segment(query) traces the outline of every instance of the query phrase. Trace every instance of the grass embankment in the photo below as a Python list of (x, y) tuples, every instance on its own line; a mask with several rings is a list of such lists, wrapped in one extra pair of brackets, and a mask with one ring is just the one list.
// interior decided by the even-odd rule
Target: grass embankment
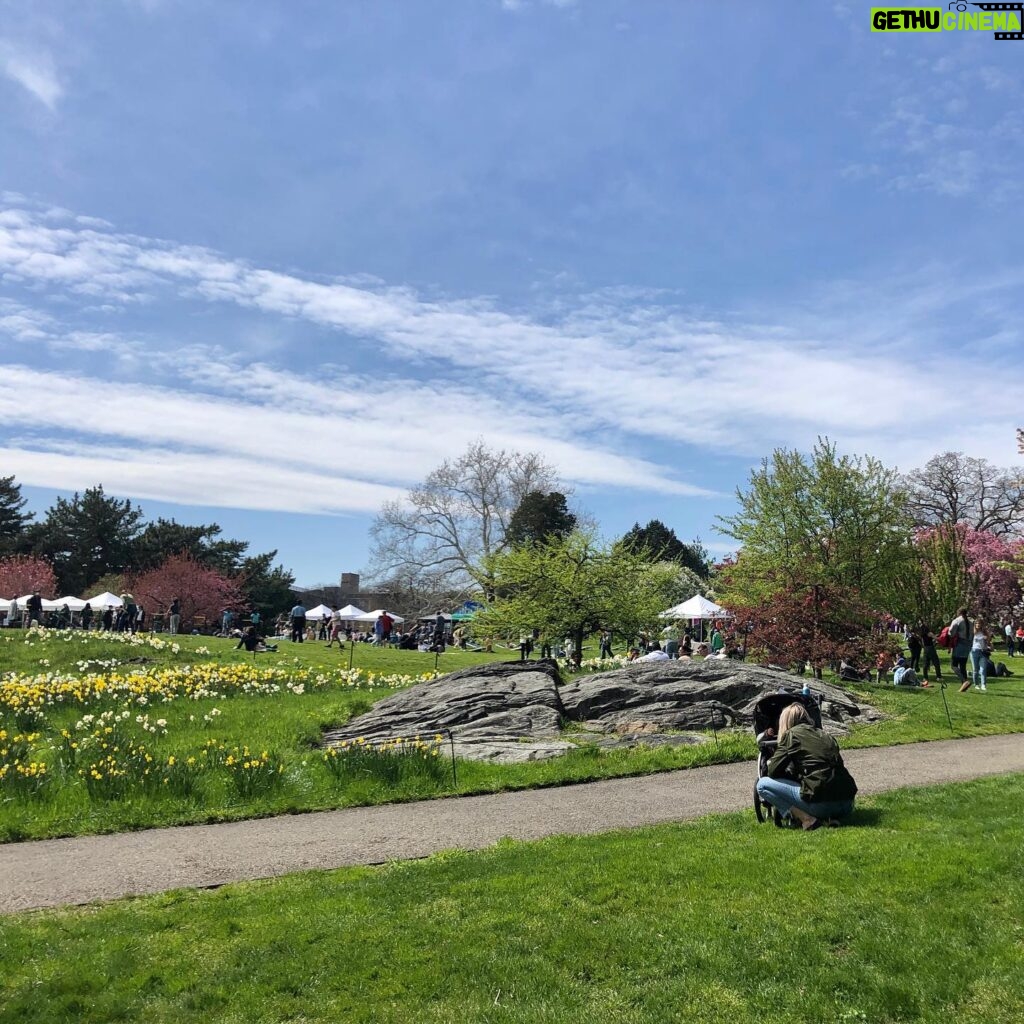
[[(349, 651), (328, 650), (321, 644), (281, 644), (279, 653), (253, 656), (233, 650), (234, 642), (204, 637), (179, 637), (176, 644), (130, 646), (92, 634), (84, 642), (80, 634), (54, 634), (26, 643), (25, 633), (0, 631), (0, 672), (17, 671), (22, 677), (45, 673), (149, 673), (198, 665), (221, 677), (232, 671), (276, 668), (301, 686), (247, 694), (236, 689), (224, 697), (181, 696), (141, 704), (111, 697), (80, 706), (48, 705), (32, 757), (47, 761), (48, 778), (36, 792), (0, 785), (0, 841), (117, 831), (174, 824), (216, 821), (429, 797), (531, 787), (719, 763), (755, 756), (753, 738), (747, 733), (721, 734), (716, 741), (693, 747), (599, 751), (578, 734), (581, 749), (561, 758), (521, 766), (459, 762), (457, 787), (448, 773), (410, 771), (393, 780), (358, 767), (336, 776), (325, 763), (318, 745), (324, 729), (344, 722), (393, 690), (381, 684), (382, 677), (428, 672), (434, 668), (434, 655), (355, 646), (354, 666), (365, 671), (355, 683), (331, 671), (347, 668)], [(92, 762), (83, 755), (71, 769), (57, 767), (61, 730), (72, 731), (85, 714), (130, 708), (124, 728), (162, 766), (175, 757), (169, 784), (126, 785), (122, 792), (90, 793), (77, 769)], [(868, 746), (951, 736), (938, 690), (903, 691), (881, 686), (861, 688), (865, 698), (894, 716), (887, 722), (856, 729), (845, 746)], [(992, 682), (988, 694), (947, 692), (956, 736), (1024, 731), (1024, 677)], [(267, 752), (267, 768), (189, 772), (183, 761), (200, 758), (211, 741), (221, 761), (238, 747), (238, 762)], [(438, 661), (443, 672), (492, 660), (494, 655), (449, 650)], [(156, 734), (144, 731), (134, 720), (143, 715), (166, 724)], [(496, 656), (514, 658), (517, 652), (503, 651)]]
[(20, 915), (0, 923), (0, 1022), (100, 1024), (115, 1020), (241, 1022), (522, 1022), (780, 1022), (1009, 1022), (1024, 1019), (1024, 932), (1021, 925), (1024, 776), (894, 793), (864, 802), (849, 827), (808, 834), (755, 826), (750, 812), (597, 837), (562, 837), (378, 868), (309, 873), (206, 892), (182, 892), (82, 909)]

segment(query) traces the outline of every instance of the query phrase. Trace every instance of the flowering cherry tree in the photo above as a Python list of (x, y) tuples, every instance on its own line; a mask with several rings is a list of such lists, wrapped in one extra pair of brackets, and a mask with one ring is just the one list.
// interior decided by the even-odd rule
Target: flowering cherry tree
[(151, 615), (165, 613), (175, 598), (180, 599), (182, 620), (186, 624), (201, 615), (211, 622), (218, 618), (225, 608), (241, 609), (245, 604), (244, 594), (237, 581), (201, 564), (186, 552), (169, 557), (157, 567), (133, 577), (130, 582), (132, 593)]
[(819, 679), (824, 667), (845, 660), (866, 669), (886, 644), (886, 637), (875, 628), (879, 617), (851, 591), (820, 585), (802, 588), (791, 587), (778, 591), (769, 598), (755, 605), (734, 608), (734, 617), (727, 627), (737, 645), (745, 645), (752, 660), (786, 666), (802, 666), (809, 661)]
[(7, 598), (20, 597), (38, 590), (42, 597), (50, 599), (56, 597), (57, 582), (52, 566), (46, 559), (33, 555), (14, 555), (0, 560), (0, 596)]
[(1024, 571), (1024, 541), (1007, 542), (1004, 538), (987, 531), (958, 527), (961, 537), (975, 614), (991, 622), (1004, 619), (1020, 604), (1022, 597), (1021, 576)]

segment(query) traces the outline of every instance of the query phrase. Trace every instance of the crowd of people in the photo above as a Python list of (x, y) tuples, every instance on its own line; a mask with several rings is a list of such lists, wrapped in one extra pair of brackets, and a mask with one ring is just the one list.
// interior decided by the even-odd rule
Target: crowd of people
[[(943, 680), (939, 650), (949, 651), (951, 672), (963, 693), (973, 686), (984, 693), (990, 678), (1012, 674), (1004, 664), (994, 662), (991, 655), (997, 642), (1003, 643), (1010, 659), (1024, 652), (1024, 626), (1008, 620), (996, 625), (973, 619), (966, 607), (960, 608), (950, 623), (935, 631), (924, 623), (910, 627), (891, 620), (883, 625), (889, 634), (903, 632), (903, 644), (881, 650), (872, 669), (844, 660), (837, 667), (839, 678), (846, 681), (891, 680), (895, 686), (927, 687)], [(329, 647), (358, 643), (440, 653), (450, 646), (491, 652), (493, 640), (475, 643), (465, 627), (440, 614), (403, 629), (397, 617), (383, 609), (369, 628), (342, 615), (340, 608), (318, 619), (308, 619), (305, 607), (297, 602), (289, 612), (281, 613), (272, 624), (275, 636), (297, 643), (322, 641)], [(66, 605), (46, 611), (38, 590), (23, 603), (13, 599), (5, 610), (4, 626), (28, 628), (32, 623), (50, 627), (135, 633), (146, 628), (166, 628), (171, 635), (179, 633), (182, 621), (182, 601), (176, 596), (154, 624), (131, 592), (119, 595), (119, 604), (94, 609), (88, 601), (80, 611)], [(656, 641), (644, 633), (627, 645), (626, 660), (632, 662), (648, 662), (693, 657), (744, 658), (745, 650), (730, 644), (722, 621), (713, 621), (706, 640), (696, 638), (690, 624), (678, 626), (678, 632)], [(217, 635), (236, 638), (248, 651), (277, 650), (276, 645), (266, 643), (261, 613), (254, 610), (243, 615), (225, 608), (216, 624)], [(553, 642), (537, 629), (523, 634), (517, 642), (521, 661), (536, 653), (542, 658), (562, 658), (578, 668), (580, 657), (572, 637)], [(599, 634), (599, 658), (613, 658), (612, 634), (606, 629)], [(191, 632), (197, 632), (197, 622), (191, 622)]]
[(885, 649), (879, 653), (873, 670), (862, 669), (852, 663), (842, 662), (839, 671), (840, 678), (847, 681), (862, 681), (876, 679), (880, 683), (890, 679), (897, 686), (927, 687), (931, 685), (930, 674), (938, 683), (943, 681), (939, 650), (949, 652), (949, 669), (961, 692), (965, 692), (973, 686), (985, 693), (989, 678), (1013, 675), (1005, 664), (995, 662), (992, 657), (997, 642), (1002, 641), (1009, 657), (1024, 649), (1024, 628), (1009, 621), (993, 627), (981, 620), (972, 620), (968, 607), (960, 607), (950, 623), (935, 631), (923, 622), (913, 627), (896, 625), (892, 632), (902, 631), (904, 639), (901, 646)]
[(101, 608), (94, 608), (88, 600), (81, 609), (73, 609), (66, 602), (55, 609), (44, 609), (42, 596), (36, 591), (20, 606), (18, 599), (11, 599), (2, 624), (7, 627), (27, 629), (34, 625), (57, 629), (76, 629), (134, 633), (145, 628), (148, 622), (146, 609), (129, 593), (120, 594), (118, 605), (108, 604)]

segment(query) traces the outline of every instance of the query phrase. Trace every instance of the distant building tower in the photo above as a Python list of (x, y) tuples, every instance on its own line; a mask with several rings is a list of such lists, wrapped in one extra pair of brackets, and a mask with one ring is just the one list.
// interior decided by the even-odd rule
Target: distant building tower
[(360, 584), (360, 575), (357, 573), (348, 573), (342, 572), (340, 579), (340, 583), (341, 589), (347, 593), (358, 593)]

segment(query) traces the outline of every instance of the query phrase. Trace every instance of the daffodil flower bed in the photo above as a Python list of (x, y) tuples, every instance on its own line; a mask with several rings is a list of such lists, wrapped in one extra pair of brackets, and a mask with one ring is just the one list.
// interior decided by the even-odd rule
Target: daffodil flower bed
[(40, 738), (40, 733), (13, 733), (0, 727), (0, 791), (12, 791), (23, 795), (38, 791), (47, 779), (47, 764), (34, 755), (34, 746)]
[[(62, 800), (74, 791), (90, 805), (112, 806), (170, 799), (215, 807), (241, 802), (255, 805), (280, 790), (289, 776), (300, 789), (313, 766), (337, 787), (344, 774), (328, 770), (295, 743), (294, 724), (302, 707), (328, 708), (326, 722), (342, 720), (370, 702), (346, 695), (398, 689), (434, 677), (353, 669), (209, 662), (195, 664), (116, 668), (99, 672), (8, 672), (0, 677), (0, 818), (25, 801), (41, 810), (52, 794)], [(292, 756), (276, 754), (267, 738), (292, 743)], [(415, 775), (406, 766), (396, 773), (374, 772), (377, 781)], [(410, 745), (406, 754), (422, 757), (421, 745)], [(222, 739), (201, 738), (202, 732), (216, 729)], [(360, 780), (366, 772), (354, 769), (347, 780)], [(233, 701), (240, 714), (225, 708), (222, 701)], [(267, 712), (249, 710), (252, 704), (266, 704)]]
[(246, 663), (217, 664), (209, 662), (193, 665), (78, 675), (56, 673), (30, 674), (9, 673), (0, 677), (0, 718), (9, 716), (25, 727), (35, 726), (49, 709), (65, 706), (88, 707), (100, 704), (128, 703), (143, 707), (184, 699), (196, 701), (208, 698), (222, 699), (237, 695), (259, 696), (291, 693), (298, 696), (308, 691), (338, 688), (351, 691), (394, 690), (434, 678), (434, 674), (378, 674), (359, 669), (318, 670), (309, 668), (262, 667)]
[(440, 734), (423, 741), (419, 735), (411, 738), (397, 737), (374, 744), (361, 737), (354, 741), (345, 741), (324, 751), (323, 756), (324, 763), (336, 778), (358, 776), (372, 777), (393, 784), (412, 776), (426, 777), (436, 782), (449, 780), (451, 773), (448, 763), (440, 757), (443, 739)]

